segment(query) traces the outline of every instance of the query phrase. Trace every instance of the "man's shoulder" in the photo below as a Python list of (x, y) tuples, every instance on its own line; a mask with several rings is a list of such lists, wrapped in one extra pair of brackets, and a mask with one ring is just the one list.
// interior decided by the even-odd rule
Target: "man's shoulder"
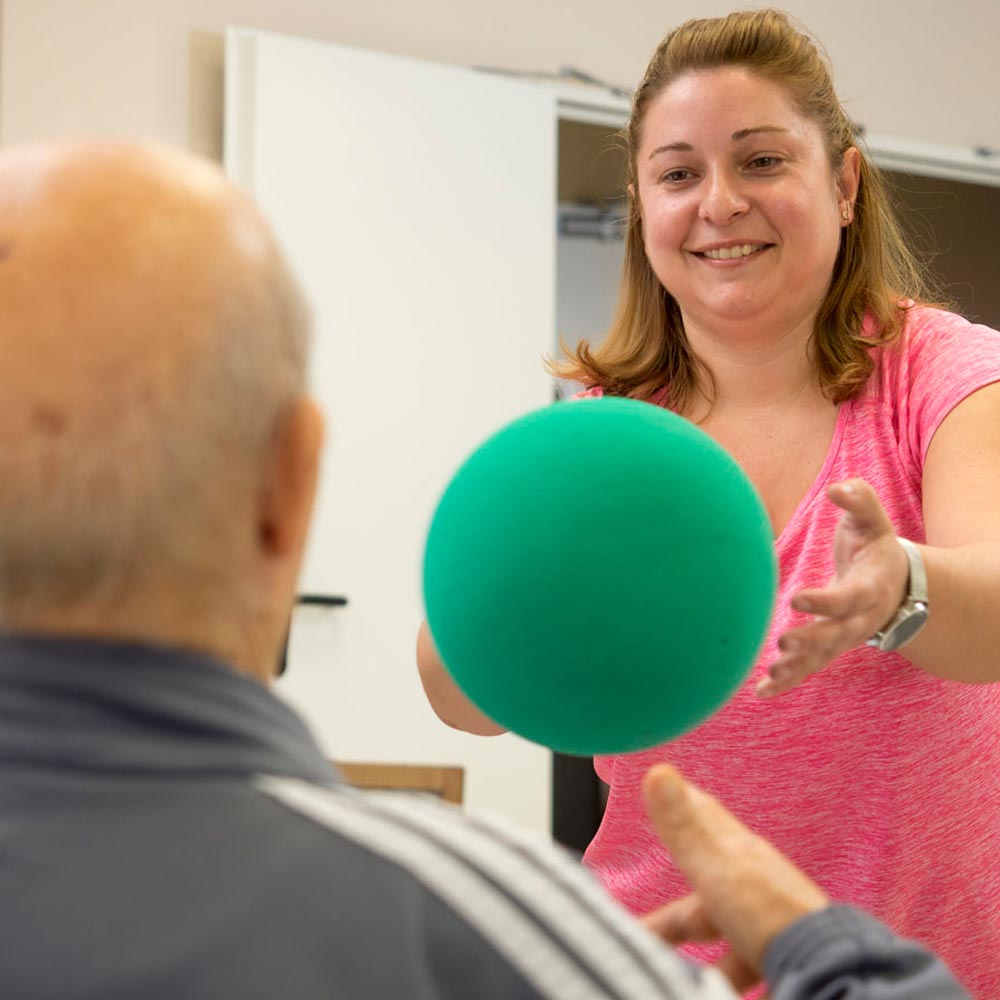
[(344, 787), (327, 788), (284, 778), (259, 777), (258, 790), (328, 833), (335, 843), (347, 841), (361, 847), (380, 870), (376, 880), (428, 896), (439, 915), (435, 923), (436, 932), (471, 934), (481, 951), (497, 956), (535, 989), (539, 997), (663, 998), (716, 995), (704, 976), (662, 946), (607, 895), (575, 858), (546, 839), (493, 816), (466, 812), (427, 797), (407, 794), (360, 792)]

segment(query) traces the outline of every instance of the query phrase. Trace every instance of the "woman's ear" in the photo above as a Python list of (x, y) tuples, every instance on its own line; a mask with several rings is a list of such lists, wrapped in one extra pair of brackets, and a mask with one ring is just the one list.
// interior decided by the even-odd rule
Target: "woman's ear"
[(842, 210), (847, 210), (848, 216), (844, 221), (848, 222), (852, 220), (854, 215), (854, 205), (857, 197), (860, 180), (860, 173), (861, 153), (856, 147), (852, 146), (845, 151), (837, 182), (838, 192), (841, 200)]

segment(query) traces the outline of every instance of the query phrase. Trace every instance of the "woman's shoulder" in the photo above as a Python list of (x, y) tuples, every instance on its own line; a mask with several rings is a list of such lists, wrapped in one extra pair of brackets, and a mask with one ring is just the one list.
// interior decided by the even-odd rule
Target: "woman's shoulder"
[(981, 388), (1000, 381), (1000, 332), (950, 311), (936, 307), (903, 303), (906, 313), (902, 335), (878, 350), (875, 370), (861, 398), (873, 401), (891, 418), (894, 433), (907, 441), (915, 468), (920, 468), (932, 437), (943, 420), (956, 405)]
[(979, 343), (983, 341), (1000, 344), (1000, 332), (983, 324), (975, 322), (955, 312), (929, 305), (905, 304), (906, 312), (903, 328), (902, 342), (906, 348), (918, 350), (932, 344), (954, 340), (957, 346), (961, 346), (962, 342)]
[(584, 399), (602, 398), (605, 394), (603, 387), (598, 385), (594, 385), (583, 389), (572, 394), (569, 398), (572, 401)]
[[(597, 385), (582, 389), (567, 398), (572, 401), (578, 400), (604, 398), (610, 395), (603, 386)], [(648, 403), (670, 409), (669, 392), (669, 386), (663, 386), (647, 397), (643, 397)]]
[(905, 315), (900, 336), (877, 352), (883, 382), (911, 381), (925, 373), (941, 373), (962, 369), (972, 362), (1000, 364), (1000, 332), (982, 324), (976, 323), (957, 313), (939, 307), (904, 302)]

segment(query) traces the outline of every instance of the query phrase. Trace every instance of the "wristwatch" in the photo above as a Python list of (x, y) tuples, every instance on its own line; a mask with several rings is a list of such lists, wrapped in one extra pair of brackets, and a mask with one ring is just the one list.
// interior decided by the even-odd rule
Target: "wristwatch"
[(926, 570), (919, 550), (915, 544), (898, 536), (897, 540), (906, 554), (909, 564), (909, 572), (906, 597), (895, 615), (885, 627), (867, 640), (866, 644), (882, 651), (890, 651), (898, 649), (915, 638), (927, 622), (929, 615)]

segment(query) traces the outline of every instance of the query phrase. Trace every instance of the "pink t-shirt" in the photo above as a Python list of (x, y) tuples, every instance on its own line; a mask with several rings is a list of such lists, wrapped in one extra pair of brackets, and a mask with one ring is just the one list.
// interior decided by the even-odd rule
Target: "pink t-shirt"
[(797, 618), (788, 601), (801, 588), (824, 586), (832, 575), (832, 538), (840, 511), (823, 495), (829, 483), (860, 476), (873, 486), (900, 535), (921, 542), (925, 537), (921, 505), (922, 468), (932, 436), (948, 413), (973, 391), (1000, 380), (1000, 333), (937, 309), (910, 309), (905, 335), (898, 347), (877, 350), (878, 367), (860, 397), (841, 405), (825, 465), (775, 544), (781, 573), (775, 616), (759, 660), (746, 684), (721, 711), (694, 731), (662, 747), (643, 752), (595, 759), (596, 770), (611, 787), (605, 818), (584, 859), (612, 894), (637, 914), (646, 912), (690, 891), (652, 831), (642, 803), (641, 780), (649, 765), (667, 759), (799, 864), (835, 900), (861, 907), (888, 923), (897, 933), (924, 942), (940, 955), (978, 1000), (1000, 998), (1000, 684), (974, 685), (941, 680), (919, 670), (900, 655), (863, 647), (850, 650), (799, 688), (769, 701), (756, 698), (753, 686), (777, 655), (776, 638)]

